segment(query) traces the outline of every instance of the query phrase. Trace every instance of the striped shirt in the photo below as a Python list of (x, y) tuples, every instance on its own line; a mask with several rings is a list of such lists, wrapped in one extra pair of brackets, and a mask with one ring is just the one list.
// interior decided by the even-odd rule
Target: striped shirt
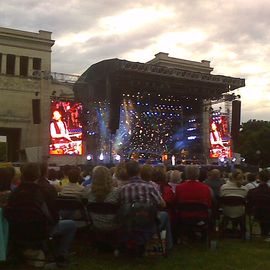
[[(220, 195), (221, 197), (225, 196), (238, 196), (244, 198), (246, 198), (248, 192), (248, 188), (244, 186), (239, 187), (238, 188), (236, 184), (230, 181), (229, 180), (226, 184), (222, 185), (220, 191)], [(245, 210), (246, 209), (242, 206), (224, 206), (223, 209), (224, 214), (232, 218), (236, 218), (239, 217), (244, 214)]]
[(153, 204), (157, 205), (161, 205), (163, 200), (160, 193), (159, 192), (152, 184), (143, 180), (139, 177), (134, 177), (130, 178), (129, 182), (120, 188), (120, 198), (121, 204), (125, 204), (135, 202), (153, 203)]
[(83, 193), (85, 189), (84, 187), (79, 185), (76, 183), (70, 183), (66, 185), (65, 185), (61, 191), (60, 194), (62, 196), (74, 197), (79, 198), (83, 197), (84, 193)]

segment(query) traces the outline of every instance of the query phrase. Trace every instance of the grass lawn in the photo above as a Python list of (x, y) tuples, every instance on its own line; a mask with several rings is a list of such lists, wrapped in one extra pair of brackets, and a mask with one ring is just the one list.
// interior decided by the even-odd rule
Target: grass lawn
[[(77, 254), (72, 259), (72, 264), (67, 268), (70, 270), (84, 270), (107, 269), (111, 270), (118, 269), (125, 270), (164, 269), (171, 270), (176, 269), (193, 270), (197, 269), (206, 270), (214, 269), (221, 270), (246, 270), (250, 269), (255, 270), (265, 270), (270, 269), (270, 243), (263, 242), (262, 240), (253, 240), (253, 242), (237, 240), (223, 240), (219, 242), (217, 250), (207, 250), (200, 245), (193, 245), (185, 246), (181, 245), (175, 246), (173, 250), (167, 258), (160, 257), (154, 258), (127, 258), (123, 256), (115, 257), (111, 254), (102, 254), (93, 252), (85, 243), (81, 246), (78, 242), (75, 247)], [(33, 269), (29, 267), (20, 267), (19, 265), (15, 265), (0, 263), (0, 269), (15, 269)]]

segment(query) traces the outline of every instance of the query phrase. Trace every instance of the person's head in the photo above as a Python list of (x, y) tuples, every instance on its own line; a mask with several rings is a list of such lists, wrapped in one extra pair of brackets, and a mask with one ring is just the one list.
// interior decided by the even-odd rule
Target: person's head
[(167, 182), (166, 180), (167, 180), (166, 174), (166, 170), (164, 166), (157, 166), (155, 167), (154, 167), (152, 179), (153, 179), (153, 181), (158, 183), (163, 184)]
[(126, 165), (125, 162), (122, 162), (117, 165), (115, 170), (114, 175), (118, 180), (123, 181), (127, 181), (129, 177), (127, 171)]
[(243, 172), (239, 169), (237, 169), (233, 171), (230, 177), (230, 181), (236, 184), (238, 186), (236, 187), (241, 187), (243, 184), (244, 176)]
[(256, 181), (256, 175), (253, 173), (247, 173), (246, 176), (247, 183), (250, 183)]
[(170, 182), (175, 183), (180, 183), (181, 181), (181, 172), (177, 170), (173, 170), (170, 175)]
[(72, 167), (69, 165), (64, 165), (61, 169), (64, 175), (64, 177), (67, 177), (69, 173), (69, 171), (70, 171)]
[(216, 180), (220, 179), (221, 175), (220, 171), (217, 169), (212, 169), (212, 170), (208, 172), (208, 179), (212, 180)]
[(110, 193), (113, 187), (112, 176), (111, 178), (110, 170), (107, 168), (103, 166), (97, 166), (93, 169), (92, 180), (92, 185), (91, 190), (92, 192), (95, 196), (97, 202), (103, 202), (107, 195), (108, 194)]
[(62, 170), (63, 169), (60, 169), (56, 171), (56, 175), (58, 176), (56, 176), (58, 180), (61, 180), (65, 178), (65, 176)]
[(129, 178), (136, 176), (139, 176), (140, 172), (140, 166), (138, 162), (133, 160), (129, 161), (126, 164), (127, 173)]
[(199, 179), (200, 171), (199, 166), (195, 165), (187, 165), (185, 168), (185, 176), (187, 180), (197, 180)]
[(21, 180), (23, 182), (34, 182), (40, 178), (40, 167), (38, 163), (28, 163), (24, 165), (21, 170), (22, 171), (22, 175)]
[(52, 115), (53, 120), (59, 121), (60, 120), (62, 116), (58, 110), (54, 110), (56, 111), (53, 111), (53, 117)]
[(72, 168), (68, 173), (68, 178), (70, 183), (78, 183), (80, 180), (80, 170), (77, 168)]
[(89, 165), (85, 167), (82, 173), (82, 177), (85, 177), (90, 176), (91, 178), (93, 168), (94, 167)]
[(167, 182), (171, 182), (171, 175), (173, 171), (174, 170), (167, 170), (166, 172), (166, 176)]
[(270, 174), (268, 170), (265, 169), (259, 172), (259, 178), (260, 182), (266, 182), (264, 183), (268, 182), (269, 179), (270, 181)]
[(147, 182), (152, 180), (153, 171), (153, 167), (151, 165), (147, 164), (146, 164), (142, 166), (141, 169), (140, 173), (141, 177), (144, 181), (148, 181)]
[(52, 181), (55, 181), (57, 178), (57, 171), (54, 169), (52, 168), (48, 170), (48, 179)]
[(212, 131), (216, 131), (217, 130), (217, 126), (216, 125), (213, 121), (212, 123), (211, 126)]

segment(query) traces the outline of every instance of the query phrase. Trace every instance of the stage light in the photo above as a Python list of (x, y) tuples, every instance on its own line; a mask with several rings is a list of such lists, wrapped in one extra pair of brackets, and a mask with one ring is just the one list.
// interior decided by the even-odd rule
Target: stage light
[(121, 156), (117, 154), (118, 155), (114, 155), (116, 156), (114, 157), (116, 161), (120, 161), (121, 160)]
[(171, 158), (172, 167), (173, 166), (175, 166), (175, 158), (174, 154)]
[(224, 157), (220, 157), (219, 159), (221, 163), (222, 161), (222, 164), (225, 160), (225, 158)]
[(99, 160), (103, 161), (104, 160), (104, 156), (102, 152), (99, 157)]
[(236, 158), (234, 156), (231, 161), (234, 162), (236, 161)]
[(89, 153), (86, 158), (88, 161), (92, 160), (92, 157)]

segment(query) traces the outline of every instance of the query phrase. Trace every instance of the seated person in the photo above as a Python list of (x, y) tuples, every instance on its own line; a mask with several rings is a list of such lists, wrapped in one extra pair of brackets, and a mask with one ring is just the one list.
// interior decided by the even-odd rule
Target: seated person
[(114, 182), (116, 182), (118, 187), (120, 187), (126, 184), (128, 179), (127, 171), (126, 169), (125, 162), (120, 162), (116, 167), (115, 171), (112, 177)]
[[(177, 227), (179, 227), (178, 232), (179, 233), (193, 239), (193, 238), (197, 239), (196, 229), (197, 224), (204, 224), (208, 219), (212, 209), (212, 196), (211, 189), (205, 184), (199, 181), (200, 174), (200, 170), (199, 166), (195, 165), (187, 165), (184, 170), (185, 181), (177, 185), (175, 193), (175, 202), (178, 204), (183, 205), (191, 203), (201, 204), (206, 206), (208, 208), (201, 210), (191, 211), (187, 208), (188, 209), (177, 210)], [(206, 231), (200, 233), (200, 238), (201, 240), (206, 238)], [(187, 223), (190, 222), (191, 226), (186, 226), (185, 223)], [(187, 222), (183, 222), (184, 219)]]
[[(126, 163), (126, 167), (127, 173), (129, 178), (127, 183), (120, 188), (120, 200), (121, 204), (126, 205), (131, 204), (135, 202), (146, 204), (153, 205), (158, 208), (165, 208), (166, 204), (157, 188), (151, 183), (142, 179), (140, 173), (140, 167), (138, 162), (134, 161), (129, 161)], [(158, 211), (158, 217), (160, 222), (159, 227), (159, 231), (166, 230), (167, 238), (167, 248), (171, 249), (173, 245), (170, 222), (168, 214), (166, 211)]]
[(158, 184), (158, 188), (161, 194), (164, 201), (165, 201), (166, 205), (169, 205), (173, 203), (174, 201), (174, 193), (172, 187), (168, 184), (166, 174), (166, 170), (164, 166), (156, 166), (153, 171), (153, 173), (152, 178), (154, 182)]
[(220, 189), (222, 185), (226, 183), (224, 179), (221, 178), (221, 174), (219, 170), (217, 169), (213, 169), (209, 172), (208, 173), (208, 178), (203, 182), (207, 185), (212, 189), (214, 198), (216, 202), (218, 200), (220, 193)]
[(176, 187), (182, 180), (181, 175), (183, 174), (178, 170), (173, 170), (170, 172), (170, 176), (168, 184), (172, 187), (173, 192), (175, 193)]
[[(246, 198), (248, 191), (247, 187), (243, 185), (244, 176), (241, 170), (237, 169), (230, 176), (230, 177), (229, 181), (225, 184), (221, 186), (220, 193), (220, 197), (232, 196), (236, 196), (244, 198)], [(241, 218), (245, 213), (245, 206), (241, 205), (237, 206), (229, 206), (225, 205), (221, 208), (223, 208), (224, 219), (223, 220), (223, 229), (227, 229), (227, 225), (229, 220), (231, 220), (232, 221), (233, 231), (237, 231), (238, 224), (239, 226), (240, 224), (240, 229), (243, 234), (246, 232), (245, 223)]]
[(257, 176), (255, 174), (251, 173), (247, 173), (246, 176), (246, 178), (247, 184), (245, 185), (248, 189), (249, 190), (253, 189), (259, 186), (259, 181), (257, 181)]
[[(21, 229), (20, 224), (27, 222), (32, 225), (34, 220), (35, 221), (45, 225), (47, 233), (44, 230), (44, 234), (57, 235), (60, 237), (59, 242), (56, 248), (57, 262), (59, 266), (67, 262), (70, 247), (76, 232), (76, 227), (74, 222), (70, 220), (58, 220), (56, 215), (51, 212), (47, 204), (49, 202), (50, 198), (46, 196), (41, 186), (36, 183), (40, 176), (40, 169), (39, 164), (33, 163), (28, 163), (22, 167), (22, 177), (20, 186), (14, 191), (10, 195), (4, 212), (6, 217), (10, 224), (14, 224), (15, 231)], [(27, 231), (21, 236), (31, 238), (32, 231)], [(51, 201), (50, 206), (54, 205)], [(47, 198), (48, 202), (44, 199)], [(43, 236), (46, 238), (46, 235)]]
[(80, 175), (80, 170), (77, 168), (72, 168), (68, 173), (68, 177), (69, 181), (62, 189), (60, 193), (60, 196), (74, 197), (79, 199), (83, 197), (83, 194), (85, 189), (83, 186), (79, 185), (79, 182), (81, 178)]
[[(244, 175), (243, 174), (241, 170), (237, 169), (231, 175), (229, 181), (225, 184), (221, 186), (220, 193), (220, 197), (233, 196), (238, 196), (244, 198), (246, 198), (248, 190), (247, 187), (243, 186)], [(245, 210), (243, 206), (224, 206), (223, 209), (224, 215), (229, 217), (232, 218), (236, 218), (242, 216), (245, 212)]]
[[(113, 185), (111, 174), (109, 169), (103, 166), (98, 166), (93, 169), (92, 180), (92, 186), (91, 190), (88, 194), (88, 202), (102, 202), (106, 203), (119, 204), (119, 196), (118, 191)], [(107, 215), (91, 213), (90, 214), (94, 227), (100, 230), (107, 231), (114, 230), (118, 228), (118, 224), (117, 224), (115, 215), (111, 215), (105, 214)]]
[(9, 196), (11, 192), (11, 188), (12, 182), (16, 175), (15, 174), (15, 169), (12, 167), (7, 167), (5, 168), (0, 168), (0, 207), (4, 207), (6, 204)]
[(92, 166), (87, 166), (82, 173), (83, 180), (81, 184), (81, 185), (85, 187), (89, 187), (91, 185), (92, 181), (91, 177), (92, 175), (92, 168), (93, 170)]
[[(185, 181), (177, 185), (175, 193), (175, 199), (176, 203), (190, 203), (188, 202), (201, 203), (207, 205), (210, 210), (212, 206), (212, 196), (211, 189), (205, 184), (199, 181), (200, 171), (199, 167), (195, 165), (187, 165), (184, 172), (186, 179)], [(200, 212), (196, 213), (189, 213), (183, 212), (180, 216), (187, 217), (204, 217)]]
[(267, 204), (269, 205), (270, 201), (270, 188), (267, 183), (270, 178), (270, 175), (268, 170), (262, 170), (259, 174), (260, 183), (259, 186), (249, 190), (247, 196), (247, 203), (248, 209), (252, 211), (256, 219), (259, 221), (261, 230), (261, 235), (265, 237), (269, 236), (270, 228), (270, 213), (265, 209), (269, 209), (269, 206), (264, 205)]

